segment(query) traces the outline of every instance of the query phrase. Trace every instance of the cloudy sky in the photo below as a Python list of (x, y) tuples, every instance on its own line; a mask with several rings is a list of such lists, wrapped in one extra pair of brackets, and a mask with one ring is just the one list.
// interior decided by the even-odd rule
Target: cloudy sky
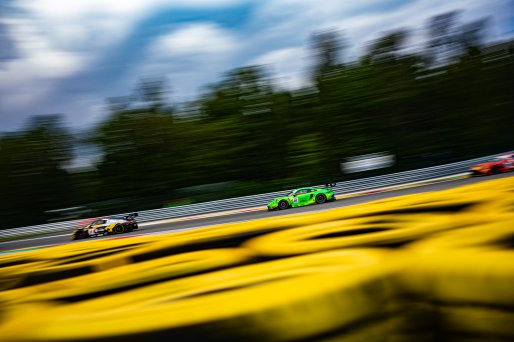
[(329, 29), (343, 30), (348, 45), (347, 58), (357, 57), (365, 44), (387, 30), (404, 27), (412, 28), (414, 35), (414, 43), (420, 43), (427, 17), (453, 10), (462, 10), (460, 20), (464, 22), (484, 17), (490, 17), (488, 39), (492, 41), (512, 38), (514, 34), (514, 0), (324, 0), (141, 0), (3, 0), (0, 4), (0, 132), (19, 130), (30, 115), (57, 113), (65, 114), (68, 125), (77, 128), (87, 127), (105, 117), (104, 104), (107, 97), (128, 95), (140, 78), (148, 76), (166, 76), (172, 91), (172, 101), (180, 102), (192, 99), (201, 92), (203, 86), (216, 81), (226, 70), (246, 65), (267, 64), (277, 83), (284, 87), (295, 88), (305, 83), (305, 71), (311, 63), (307, 40), (313, 32)]

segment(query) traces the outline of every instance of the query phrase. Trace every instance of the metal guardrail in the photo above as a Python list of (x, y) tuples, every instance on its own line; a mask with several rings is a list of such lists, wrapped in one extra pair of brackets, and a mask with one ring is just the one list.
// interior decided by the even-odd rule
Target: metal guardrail
[[(472, 165), (490, 160), (494, 155), (453, 163), (425, 168), (342, 182), (333, 187), (334, 191), (337, 195), (345, 194), (414, 182), (466, 172)], [(177, 207), (156, 209), (139, 212), (138, 222), (146, 222), (204, 214), (234, 209), (240, 209), (259, 206), (264, 206), (274, 198), (280, 196), (286, 195), (289, 191), (279, 191), (270, 193), (226, 199), (187, 205)], [(71, 230), (85, 220), (81, 219), (79, 220), (67, 221), (24, 227), (0, 230), (0, 238), (5, 238), (31, 234), (41, 234), (66, 230)]]

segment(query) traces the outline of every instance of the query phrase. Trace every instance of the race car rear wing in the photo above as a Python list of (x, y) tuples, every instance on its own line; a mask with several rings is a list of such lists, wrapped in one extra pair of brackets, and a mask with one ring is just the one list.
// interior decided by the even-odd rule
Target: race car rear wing
[(138, 213), (136, 212), (134, 213), (129, 214), (125, 216), (124, 217), (124, 218), (129, 220), (133, 219), (138, 216)]

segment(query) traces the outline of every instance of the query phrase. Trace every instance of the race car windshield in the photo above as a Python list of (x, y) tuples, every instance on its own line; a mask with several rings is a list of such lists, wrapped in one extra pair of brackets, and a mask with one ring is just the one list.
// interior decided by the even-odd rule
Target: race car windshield
[(91, 225), (93, 226), (101, 224), (105, 224), (106, 222), (106, 220), (96, 220), (98, 221), (94, 221)]
[(291, 191), (287, 196), (291, 196), (295, 195), (297, 191), (295, 190)]

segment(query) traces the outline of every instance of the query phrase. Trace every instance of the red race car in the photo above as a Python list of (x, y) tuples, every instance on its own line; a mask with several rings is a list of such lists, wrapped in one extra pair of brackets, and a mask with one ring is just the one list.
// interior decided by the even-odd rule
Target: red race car
[(509, 153), (509, 154), (497, 156), (492, 161), (472, 166), (470, 170), (473, 176), (489, 175), (511, 171), (514, 171), (514, 153)]

